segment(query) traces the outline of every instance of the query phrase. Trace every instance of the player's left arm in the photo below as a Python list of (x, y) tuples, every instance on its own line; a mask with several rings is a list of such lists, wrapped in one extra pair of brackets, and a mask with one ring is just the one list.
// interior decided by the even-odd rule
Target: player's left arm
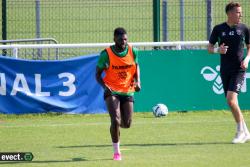
[(139, 52), (136, 48), (133, 47), (134, 60), (136, 64), (136, 72), (134, 76), (135, 84), (135, 91), (137, 92), (141, 90), (141, 86), (140, 73), (140, 67), (138, 62), (138, 58)]
[(138, 92), (141, 90), (141, 86), (140, 75), (140, 69), (139, 64), (136, 64), (136, 69), (135, 80), (136, 82), (135, 87), (135, 91)]
[(241, 68), (245, 70), (248, 68), (249, 61), (250, 59), (250, 44), (248, 44), (247, 47), (247, 54), (243, 61), (241, 63)]
[(249, 64), (250, 58), (250, 29), (248, 28), (246, 28), (245, 31), (245, 41), (247, 49), (247, 53), (245, 58), (244, 59), (241, 63), (241, 68), (245, 70), (247, 69)]

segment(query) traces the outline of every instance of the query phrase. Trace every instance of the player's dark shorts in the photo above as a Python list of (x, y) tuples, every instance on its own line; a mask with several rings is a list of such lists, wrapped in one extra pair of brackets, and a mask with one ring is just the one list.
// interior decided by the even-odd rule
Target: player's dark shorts
[(134, 102), (134, 97), (132, 96), (122, 95), (114, 94), (111, 92), (107, 90), (105, 90), (104, 93), (104, 101), (107, 97), (112, 96), (114, 96), (118, 98), (122, 104), (123, 103), (129, 101), (130, 102)]
[(227, 93), (227, 91), (232, 91), (238, 93), (239, 93), (244, 82), (245, 76), (245, 72), (241, 71), (237, 72), (225, 73), (221, 73), (221, 77), (223, 85), (224, 93), (225, 91), (225, 97)]

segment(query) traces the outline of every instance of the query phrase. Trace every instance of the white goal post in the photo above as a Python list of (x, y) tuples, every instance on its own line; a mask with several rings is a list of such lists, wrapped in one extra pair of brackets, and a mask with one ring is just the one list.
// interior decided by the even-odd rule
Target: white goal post
[[(88, 48), (100, 48), (99, 52), (106, 47), (107, 47), (114, 44), (115, 43), (79, 43), (77, 44), (18, 44), (4, 45), (0, 45), (1, 50), (5, 49), (12, 50), (12, 52), (11, 56), (18, 58), (19, 52), (19, 50), (24, 49), (56, 49), (56, 59), (59, 59), (59, 55), (58, 49), (62, 49), (71, 48), (71, 49), (78, 48), (83, 48), (81, 49)], [(136, 47), (141, 48), (165, 49), (169, 47), (172, 47), (169, 49), (179, 50), (183, 49), (187, 49), (187, 47), (193, 48), (204, 48), (208, 45), (208, 41), (177, 41), (173, 42), (134, 42), (128, 43)]]

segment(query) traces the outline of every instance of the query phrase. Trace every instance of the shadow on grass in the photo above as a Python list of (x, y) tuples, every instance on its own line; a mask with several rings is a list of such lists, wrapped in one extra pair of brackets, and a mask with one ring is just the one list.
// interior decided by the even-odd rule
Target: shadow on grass
[[(142, 144), (121, 144), (121, 146), (129, 146), (134, 147), (132, 146), (141, 147), (146, 147), (163, 146), (192, 146), (192, 145), (194, 146), (211, 145), (219, 145), (232, 144), (229, 142), (210, 142), (205, 143), (158, 143)], [(83, 145), (67, 146), (59, 146), (56, 148), (81, 148), (94, 147), (98, 148), (101, 147), (101, 148), (105, 147), (109, 147), (112, 145), (110, 144), (106, 144), (102, 145)]]
[(96, 160), (94, 159), (90, 160), (83, 158), (74, 158), (71, 160), (41, 160), (25, 161), (4, 161), (0, 162), (0, 165), (5, 164), (36, 164), (51, 163), (70, 163), (78, 161), (80, 162), (80, 161), (84, 162), (85, 161), (98, 161), (113, 160), (111, 159), (96, 159)]

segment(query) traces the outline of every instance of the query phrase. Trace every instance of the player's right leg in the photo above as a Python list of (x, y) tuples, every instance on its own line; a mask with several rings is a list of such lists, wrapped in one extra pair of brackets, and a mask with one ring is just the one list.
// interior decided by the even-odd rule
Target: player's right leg
[(239, 143), (244, 143), (245, 141), (244, 142), (245, 135), (243, 127), (243, 117), (240, 109), (238, 103), (238, 95), (237, 93), (232, 91), (228, 91), (227, 94), (227, 101), (228, 105), (230, 108), (232, 112), (234, 118), (237, 124), (237, 127), (236, 134), (233, 140), (232, 139), (232, 143), (236, 144)]
[(113, 145), (114, 151), (113, 159), (116, 160), (121, 160), (120, 143), (120, 128), (119, 130), (120, 124), (120, 102), (119, 98), (115, 95), (106, 95), (105, 98), (106, 105), (109, 113), (111, 122), (110, 131), (112, 141)]

